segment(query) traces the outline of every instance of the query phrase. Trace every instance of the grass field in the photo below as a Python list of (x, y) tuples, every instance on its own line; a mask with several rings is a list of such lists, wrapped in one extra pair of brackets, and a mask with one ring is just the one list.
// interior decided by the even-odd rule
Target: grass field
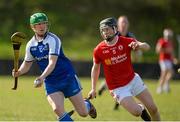
[[(47, 101), (45, 96), (43, 87), (38, 89), (33, 88), (33, 81), (35, 77), (26, 77), (24, 76), (19, 78), (19, 85), (16, 91), (11, 90), (13, 83), (13, 78), (10, 76), (0, 76), (0, 121), (55, 121), (56, 117), (52, 111)], [(175, 121), (180, 120), (180, 95), (178, 95), (180, 92), (180, 81), (171, 81), (171, 89), (172, 87), (171, 93), (167, 94), (157, 95), (155, 92), (157, 83), (153, 80), (145, 80), (145, 82), (153, 96), (153, 97), (159, 108), (162, 120), (167, 121)], [(97, 119), (91, 119), (90, 117), (84, 118), (79, 117), (76, 112), (72, 117), (73, 119), (78, 121), (82, 120), (83, 121), (139, 121), (142, 119), (131, 116), (127, 111), (120, 107), (119, 110), (115, 111), (113, 110), (114, 102), (107, 90), (102, 96), (97, 96), (97, 98), (92, 101), (97, 109), (98, 115)], [(87, 97), (87, 94), (90, 89), (90, 78), (80, 78), (83, 88), (83, 95)], [(68, 100), (65, 100), (66, 111), (70, 111), (72, 108), (72, 106)]]

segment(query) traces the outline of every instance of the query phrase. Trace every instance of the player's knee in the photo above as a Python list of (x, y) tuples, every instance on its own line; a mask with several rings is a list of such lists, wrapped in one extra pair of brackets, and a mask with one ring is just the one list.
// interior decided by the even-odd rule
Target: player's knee
[(78, 114), (82, 117), (87, 117), (89, 115), (85, 113), (80, 113)]
[(135, 110), (131, 112), (131, 114), (137, 117), (141, 116), (142, 112), (143, 111), (137, 110)]
[(88, 112), (86, 111), (79, 111), (78, 113), (81, 117), (85, 117), (88, 116)]
[(138, 107), (135, 108), (131, 111), (130, 112), (131, 114), (137, 117), (141, 116), (142, 112), (142, 109)]
[(88, 116), (88, 111), (85, 109), (80, 109), (76, 110), (78, 114), (82, 117), (84, 117)]

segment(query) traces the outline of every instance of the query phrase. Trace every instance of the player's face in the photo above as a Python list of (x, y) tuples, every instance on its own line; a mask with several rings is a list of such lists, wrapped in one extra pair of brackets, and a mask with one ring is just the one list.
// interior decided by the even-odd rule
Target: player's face
[(107, 38), (112, 37), (115, 33), (113, 28), (108, 26), (107, 26), (101, 29), (101, 36), (104, 37), (102, 38), (106, 40)]
[(43, 35), (47, 32), (48, 28), (48, 23), (46, 22), (41, 22), (43, 23), (39, 23), (32, 26), (31, 27), (35, 33), (39, 36), (45, 36)]
[(125, 18), (120, 18), (118, 21), (118, 29), (120, 33), (127, 33), (129, 24), (127, 19)]
[(173, 36), (173, 32), (171, 30), (165, 29), (163, 33), (164, 34), (164, 38), (167, 40), (171, 40)]

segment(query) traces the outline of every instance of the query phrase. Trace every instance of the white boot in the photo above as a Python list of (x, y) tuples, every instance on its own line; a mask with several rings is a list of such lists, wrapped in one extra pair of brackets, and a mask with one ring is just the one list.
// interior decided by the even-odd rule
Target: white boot
[(163, 91), (161, 86), (159, 86), (156, 91), (157, 94), (161, 94), (162, 92)]
[(169, 93), (170, 92), (170, 88), (169, 83), (165, 83), (163, 86), (163, 90), (165, 93)]

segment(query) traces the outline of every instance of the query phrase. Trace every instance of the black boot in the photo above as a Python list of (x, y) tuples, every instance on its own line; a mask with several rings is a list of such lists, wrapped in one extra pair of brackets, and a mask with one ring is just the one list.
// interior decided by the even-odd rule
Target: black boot
[(114, 110), (118, 110), (119, 106), (119, 103), (116, 102), (114, 106)]
[(106, 85), (103, 85), (98, 91), (98, 95), (101, 96), (102, 94), (106, 89)]
[(71, 116), (74, 114), (74, 110), (71, 110), (71, 111), (67, 113)]

